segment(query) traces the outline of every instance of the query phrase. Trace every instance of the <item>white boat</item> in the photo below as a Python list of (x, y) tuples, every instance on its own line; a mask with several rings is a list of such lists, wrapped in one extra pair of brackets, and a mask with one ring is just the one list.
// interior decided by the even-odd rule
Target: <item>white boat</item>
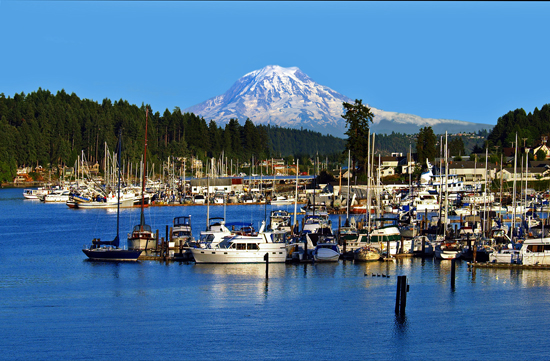
[(56, 202), (63, 202), (63, 203), (67, 202), (70, 198), (70, 191), (65, 189), (57, 189), (48, 194), (44, 195), (43, 200), (43, 201), (47, 203)]
[(50, 193), (49, 189), (40, 187), (37, 189), (24, 189), (23, 194), (24, 198), (27, 199), (39, 199), (44, 196)]
[(288, 211), (282, 210), (273, 210), (270, 214), (270, 223), (269, 230), (280, 230), (291, 231), (292, 227), (291, 222), (291, 217)]
[(508, 264), (522, 264), (521, 258), (521, 254), (520, 250), (506, 248), (501, 250), (500, 252), (493, 252), (489, 254), (489, 263)]
[(338, 262), (341, 254), (340, 249), (338, 245), (334, 236), (327, 236), (319, 239), (319, 240), (312, 253), (315, 262)]
[(197, 204), (205, 204), (206, 202), (206, 198), (205, 196), (201, 194), (196, 194), (194, 198), (194, 203)]
[(268, 256), (268, 261), (272, 263), (284, 263), (286, 260), (287, 250), (284, 241), (281, 242), (279, 237), (273, 237), (273, 232), (263, 232), (263, 225), (258, 235), (252, 236), (246, 236), (238, 235), (225, 239), (215, 247), (206, 249), (202, 248), (195, 248), (191, 249), (192, 254), (196, 263), (212, 263), (216, 264), (223, 263), (262, 263), (266, 262), (266, 253)]
[(462, 251), (460, 245), (456, 242), (442, 242), (435, 247), (435, 258), (443, 260), (449, 260), (456, 259), (460, 255)]
[(290, 198), (285, 196), (277, 196), (276, 198), (271, 200), (270, 203), (272, 205), (289, 205), (294, 204), (295, 201), (294, 198)]
[(217, 192), (214, 196), (213, 203), (216, 204), (224, 204), (225, 202), (225, 194), (221, 192)]
[(200, 232), (200, 248), (216, 248), (221, 241), (232, 236), (231, 231), (225, 226), (225, 222), (223, 218), (219, 217), (209, 218), (209, 223), (206, 230)]
[(523, 265), (550, 265), (550, 237), (544, 237), (546, 238), (541, 238), (525, 239), (521, 248), (520, 253)]
[(428, 192), (420, 192), (413, 202), (413, 205), (416, 209), (416, 213), (431, 212), (435, 212), (439, 210), (440, 206), (436, 195)]

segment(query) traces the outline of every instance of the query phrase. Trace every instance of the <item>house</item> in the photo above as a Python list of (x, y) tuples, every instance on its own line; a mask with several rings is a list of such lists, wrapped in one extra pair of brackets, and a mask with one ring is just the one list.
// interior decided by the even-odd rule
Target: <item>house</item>
[[(461, 181), (466, 182), (480, 182), (485, 180), (486, 176), (485, 170), (486, 166), (485, 162), (465, 161), (450, 161), (448, 174), (456, 174)], [(487, 163), (487, 176), (489, 180), (495, 178), (496, 172), (499, 167), (494, 163)]]
[(537, 152), (541, 151), (545, 152), (546, 156), (546, 159), (550, 159), (550, 150), (547, 145), (547, 137), (543, 136), (541, 139), (541, 140), (540, 144), (533, 148), (532, 152), (535, 156), (537, 153)]

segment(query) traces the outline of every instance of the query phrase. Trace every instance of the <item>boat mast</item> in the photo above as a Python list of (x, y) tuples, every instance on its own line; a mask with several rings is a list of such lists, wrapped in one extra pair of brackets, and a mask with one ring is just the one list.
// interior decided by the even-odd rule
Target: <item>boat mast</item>
[(146, 114), (145, 135), (143, 165), (142, 191), (141, 213), (140, 224), (140, 231), (143, 231), (143, 227), (145, 223), (144, 216), (144, 196), (145, 188), (147, 173), (146, 162), (147, 146), (147, 142), (148, 120), (148, 109), (146, 106)]
[(445, 215), (444, 224), (445, 230), (447, 229), (448, 217), (448, 173), (448, 133), (446, 130), (445, 143)]
[[(348, 168), (347, 187), (347, 193), (346, 212), (346, 226), (349, 226), (349, 220), (350, 192), (350, 174), (351, 176), (350, 162), (351, 152), (349, 148), (348, 150)], [(341, 178), (340, 176), (340, 180), (341, 182)]]
[(119, 222), (120, 214), (120, 196), (121, 176), (120, 171), (121, 155), (121, 146), (122, 138), (121, 134), (123, 129), (119, 129), (119, 137), (117, 154), (118, 168), (118, 175), (117, 196), (117, 229), (115, 245), (118, 249), (119, 245), (119, 228), (120, 220)]
[(299, 178), (298, 180), (299, 168), (299, 157), (296, 161), (296, 182), (295, 193), (294, 212), (294, 228), (296, 228), (297, 222), (297, 210), (298, 190), (298, 184)]
[(515, 141), (514, 162), (514, 168), (513, 189), (513, 211), (511, 225), (511, 239), (513, 244), (514, 238), (514, 233), (516, 214), (516, 191), (517, 159), (517, 132), (516, 134)]

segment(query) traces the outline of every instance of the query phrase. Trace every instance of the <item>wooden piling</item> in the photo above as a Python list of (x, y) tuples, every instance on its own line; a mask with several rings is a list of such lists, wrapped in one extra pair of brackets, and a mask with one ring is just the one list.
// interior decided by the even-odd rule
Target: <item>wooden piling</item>
[(452, 259), (451, 262), (451, 289), (455, 290), (455, 273), (456, 263), (456, 259)]
[(266, 275), (266, 279), (270, 278), (269, 277), (269, 253), (267, 253), (264, 255), (264, 259), (266, 263), (266, 269), (265, 273)]
[(405, 316), (406, 301), (407, 295), (406, 295), (409, 290), (407, 283), (407, 279), (406, 276), (398, 276), (396, 294), (395, 313), (401, 316)]

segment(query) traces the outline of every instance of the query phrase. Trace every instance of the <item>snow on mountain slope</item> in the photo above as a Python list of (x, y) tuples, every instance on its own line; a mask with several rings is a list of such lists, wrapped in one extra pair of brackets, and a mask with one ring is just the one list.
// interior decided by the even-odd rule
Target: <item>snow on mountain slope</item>
[[(275, 65), (271, 65), (247, 74), (240, 78), (227, 92), (184, 110), (184, 112), (191, 112), (203, 117), (208, 121), (213, 118), (219, 125), (227, 123), (232, 117), (238, 119), (241, 124), (249, 117), (255, 124), (270, 124), (282, 127), (311, 129), (325, 134), (327, 133), (344, 138), (345, 122), (341, 116), (343, 112), (342, 102), (352, 103), (355, 101), (313, 81), (297, 67), (286, 68)], [(416, 133), (420, 127), (431, 126), (435, 131), (448, 125), (460, 131), (476, 131), (482, 129), (488, 129), (492, 126), (484, 124), (481, 125), (462, 121), (424, 118), (414, 115), (383, 111), (371, 107), (374, 117), (371, 131), (379, 133), (397, 132)]]

